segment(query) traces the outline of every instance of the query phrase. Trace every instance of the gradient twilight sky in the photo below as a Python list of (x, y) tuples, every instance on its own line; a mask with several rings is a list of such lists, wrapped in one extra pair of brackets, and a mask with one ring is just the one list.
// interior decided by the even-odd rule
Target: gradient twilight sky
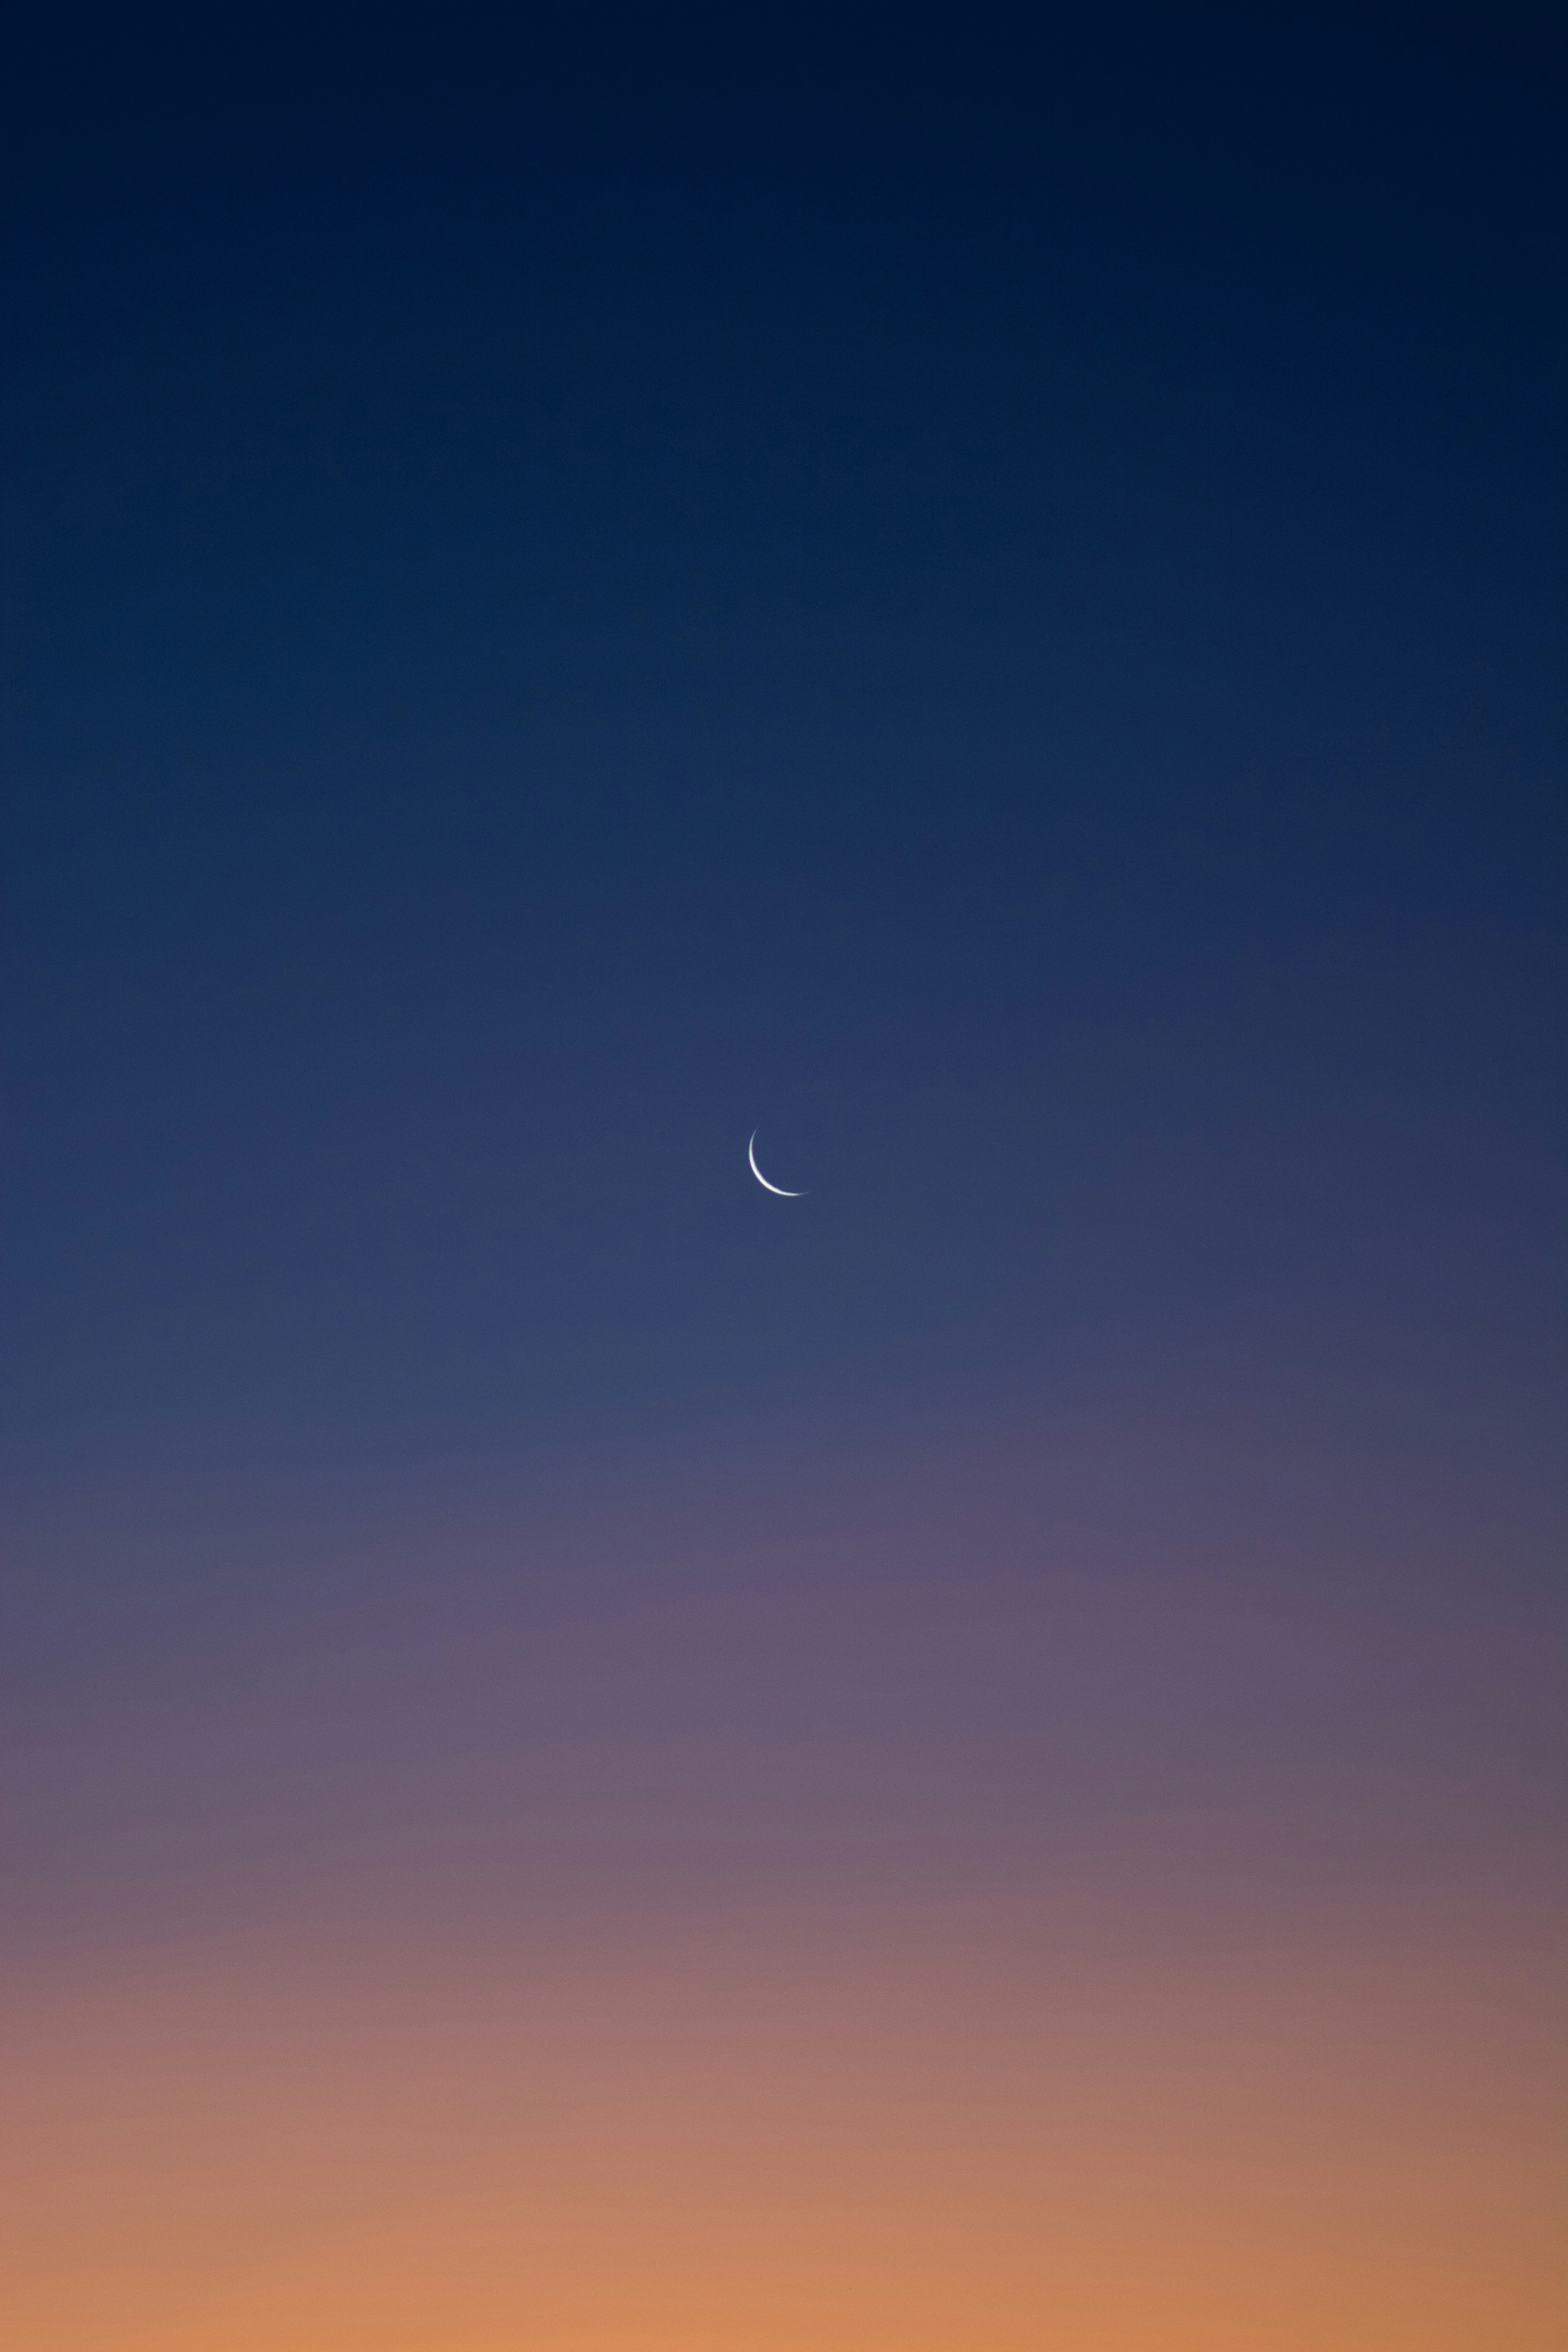
[(0, 856), (0, 1378), (5, 1779), (0, 2335), (16, 2352), (1558, 2352), (1568, 2328), (1568, 1670), (1563, 1398), (1565, 562), (1565, 37), (1541, 11), (530, 12), (38, 12), (5, 46), (5, 808)]

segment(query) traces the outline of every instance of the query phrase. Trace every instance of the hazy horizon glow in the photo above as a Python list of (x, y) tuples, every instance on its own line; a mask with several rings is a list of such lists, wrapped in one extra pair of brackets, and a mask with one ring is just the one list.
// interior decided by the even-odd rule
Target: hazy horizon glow
[[(140, 1489), (139, 1517), (166, 1539), (142, 1598), (107, 1598), (89, 1663), (79, 1619), (118, 1520), (111, 1502), (35, 1514), (28, 1540), (46, 1573), (18, 1644), (34, 1695), (9, 1978), (10, 2306), (29, 2346), (500, 2347), (523, 2336), (579, 2347), (1033, 2347), (1045, 2330), (1100, 2352), (1145, 2346), (1458, 2352), (1488, 2335), (1547, 2352), (1563, 2289), (1562, 1888), (1552, 1804), (1565, 1713), (1555, 1607), (1527, 1577), (1505, 1620), (1473, 1570), (1498, 1465), (1478, 1454), (1438, 1493), (1390, 1510), (1337, 1418), (1356, 1384), (1247, 1377), (1257, 1318), (1155, 1368), (1127, 1360), (1082, 1399), (923, 1400), (920, 1413), (757, 1419), (677, 1445), (446, 1467), (437, 1476), (250, 1490), (250, 1567), (213, 1585), (200, 1566), (233, 1507)], [(1529, 1484), (1512, 1450), (1516, 1572), (1552, 1541), (1547, 1456)], [(50, 1690), (70, 1622), (71, 1690)]]

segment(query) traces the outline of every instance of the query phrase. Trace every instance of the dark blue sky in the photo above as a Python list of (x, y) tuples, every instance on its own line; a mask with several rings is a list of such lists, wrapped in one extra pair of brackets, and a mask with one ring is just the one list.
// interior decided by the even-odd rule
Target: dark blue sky
[[(1030, 17), (670, 18), (500, 32), (453, 17), (46, 26), (7, 71), (7, 283), (3, 1400), (14, 1453), (48, 1460), (211, 1424), (327, 1442), (493, 1436), (1050, 1358), (1106, 1322), (1211, 1307), (1279, 1279), (1358, 1295), (1380, 1236), (1446, 1236), (1539, 1296), (1560, 1177), (1563, 735), (1563, 43), (1535, 10), (1303, 23)], [(768, 1202), (743, 1166), (753, 1126), (769, 1171), (810, 1197)]]

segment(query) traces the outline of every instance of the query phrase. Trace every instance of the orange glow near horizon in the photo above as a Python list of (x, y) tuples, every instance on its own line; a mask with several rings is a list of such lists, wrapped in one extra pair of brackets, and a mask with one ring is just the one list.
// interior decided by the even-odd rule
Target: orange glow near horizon
[(1394, 1549), (1299, 1445), (1246, 1499), (1205, 1464), (1232, 1439), (1187, 1401), (1065, 1431), (1042, 1417), (851, 1459), (795, 1447), (528, 1510), (515, 1488), (357, 1525), (352, 1513), (263, 1535), (291, 1571), (83, 1608), (66, 1570), (116, 1531), (40, 1539), (11, 1908), (24, 1927), (7, 1960), (4, 2343), (11, 2352), (1558, 2352), (1566, 2305), (1560, 1905), (1543, 1802), (1560, 1718), (1544, 1616), (1474, 1600), (1442, 1549), (1468, 1543), (1458, 1504)]
[(1552, 2143), (1552, 2023), (1530, 1974), (1428, 1920), (1368, 1926), (1337, 1949), (1137, 1949), (1125, 1921), (1024, 1919), (1005, 1907), (971, 1916), (967, 1940), (931, 1915), (730, 1919), (707, 1935), (636, 1932), (542, 1963), (476, 1953), (468, 1963), (342, 1931), (147, 1961), (112, 1984), (39, 1985), (11, 2004), (8, 2342), (32, 2352), (191, 2352), (220, 2343), (231, 2352), (497, 2352), (522, 2342), (586, 2352), (713, 2352), (740, 2341), (767, 2352), (810, 2342), (830, 2352), (1013, 2352), (1056, 2342), (1091, 2352), (1471, 2351), (1480, 2342), (1552, 2352), (1563, 2292), (1561, 2148)]

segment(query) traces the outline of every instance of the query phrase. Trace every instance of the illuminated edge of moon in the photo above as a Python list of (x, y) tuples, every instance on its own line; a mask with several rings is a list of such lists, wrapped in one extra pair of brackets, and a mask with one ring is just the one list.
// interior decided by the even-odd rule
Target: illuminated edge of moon
[(763, 1176), (756, 1161), (754, 1152), (755, 1133), (754, 1129), (748, 1144), (748, 1160), (752, 1171), (760, 1184), (771, 1193), (783, 1198), (795, 1198), (804, 1197), (803, 1192), (788, 1191), (773, 1183)]

